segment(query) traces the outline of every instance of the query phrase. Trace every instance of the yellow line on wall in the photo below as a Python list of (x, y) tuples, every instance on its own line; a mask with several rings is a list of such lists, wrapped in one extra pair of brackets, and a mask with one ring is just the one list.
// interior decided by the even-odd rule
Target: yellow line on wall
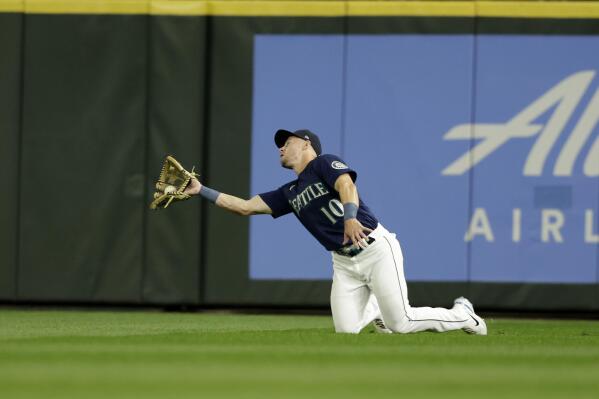
[(546, 18), (561, 18), (565, 19), (576, 18), (599, 18), (599, 2), (569, 2), (565, 1), (559, 2), (540, 2), (496, 1), (476, 1), (477, 16), (490, 17), (505, 17)]
[(460, 17), (475, 17), (475, 1), (348, 1), (348, 15), (353, 16), (437, 16)]
[(151, 14), (156, 15), (194, 16), (210, 15), (209, 1), (193, 1), (179, 0), (169, 1), (165, 0), (157, 1), (151, 1)]
[(19, 13), (23, 12), (23, 2), (20, 0), (0, 0), (0, 12), (9, 13), (7, 12), (15, 13)]
[(346, 2), (342, 1), (242, 1), (229, 0), (225, 1), (210, 1), (210, 15), (229, 16), (303, 16), (341, 17), (346, 15)]
[(409, 16), (486, 17), (542, 18), (572, 19), (581, 18), (599, 18), (599, 2), (565, 1), (396, 1), (381, 1), (293, 0), (107, 0), (0, 0), (0, 12), (39, 14), (137, 14), (195, 16), (207, 15), (222, 16), (313, 16), (332, 17), (355, 16)]

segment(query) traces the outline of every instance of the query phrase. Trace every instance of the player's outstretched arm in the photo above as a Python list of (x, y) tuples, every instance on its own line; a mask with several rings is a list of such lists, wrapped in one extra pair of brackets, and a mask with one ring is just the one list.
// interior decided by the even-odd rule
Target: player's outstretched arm
[(259, 214), (272, 214), (272, 211), (260, 196), (255, 196), (249, 200), (245, 200), (222, 192), (218, 197), (215, 203), (218, 206), (227, 210), (243, 216), (247, 216)]
[(192, 195), (199, 195), (212, 202), (218, 206), (233, 213), (240, 215), (247, 216), (259, 214), (272, 214), (272, 211), (268, 205), (264, 202), (260, 196), (255, 196), (251, 199), (247, 200), (228, 194), (215, 191), (202, 185), (195, 177), (191, 182), (185, 193)]

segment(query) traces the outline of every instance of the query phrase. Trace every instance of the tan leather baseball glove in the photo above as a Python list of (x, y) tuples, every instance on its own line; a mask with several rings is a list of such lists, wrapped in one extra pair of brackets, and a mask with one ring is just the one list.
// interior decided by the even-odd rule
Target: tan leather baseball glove
[(165, 209), (174, 201), (184, 201), (192, 197), (184, 192), (189, 185), (192, 179), (199, 176), (194, 172), (193, 167), (191, 172), (187, 171), (174, 157), (167, 155), (165, 159), (157, 182), (155, 186), (156, 190), (153, 195), (153, 200), (150, 205), (150, 209)]

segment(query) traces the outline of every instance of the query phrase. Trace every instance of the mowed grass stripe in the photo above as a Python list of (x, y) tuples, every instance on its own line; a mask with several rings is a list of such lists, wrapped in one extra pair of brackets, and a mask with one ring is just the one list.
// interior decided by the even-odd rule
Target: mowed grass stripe
[(433, 397), (529, 397), (533, 398), (596, 397), (599, 387), (599, 322), (592, 321), (488, 320), (490, 336), (484, 337), (469, 336), (459, 331), (443, 334), (381, 335), (372, 333), (371, 327), (359, 335), (334, 334), (330, 317), (284, 315), (186, 314), (153, 312), (0, 311), (0, 385), (5, 398), (103, 398), (108, 397), (178, 398), (187, 397), (260, 398), (280, 397), (289, 398)]
[(329, 317), (262, 315), (212, 314), (147, 312), (142, 311), (136, 312), (127, 311), (117, 312), (95, 311), (84, 312), (80, 311), (34, 311), (0, 310), (0, 340), (7, 337), (56, 336), (71, 334), (77, 335), (110, 336), (158, 334), (165, 332), (182, 332), (187, 331), (200, 332), (215, 331), (284, 330), (320, 328), (332, 328), (332, 322)]

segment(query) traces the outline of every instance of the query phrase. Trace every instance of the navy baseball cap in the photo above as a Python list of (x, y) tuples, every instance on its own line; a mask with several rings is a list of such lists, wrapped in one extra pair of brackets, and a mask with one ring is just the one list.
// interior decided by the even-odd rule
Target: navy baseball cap
[(319, 155), (322, 153), (320, 140), (318, 136), (314, 133), (307, 129), (303, 129), (297, 130), (293, 132), (282, 129), (279, 129), (276, 133), (274, 137), (275, 143), (278, 149), (279, 148), (283, 147), (286, 141), (290, 136), (294, 136), (305, 140), (309, 140), (311, 144), (317, 155)]

